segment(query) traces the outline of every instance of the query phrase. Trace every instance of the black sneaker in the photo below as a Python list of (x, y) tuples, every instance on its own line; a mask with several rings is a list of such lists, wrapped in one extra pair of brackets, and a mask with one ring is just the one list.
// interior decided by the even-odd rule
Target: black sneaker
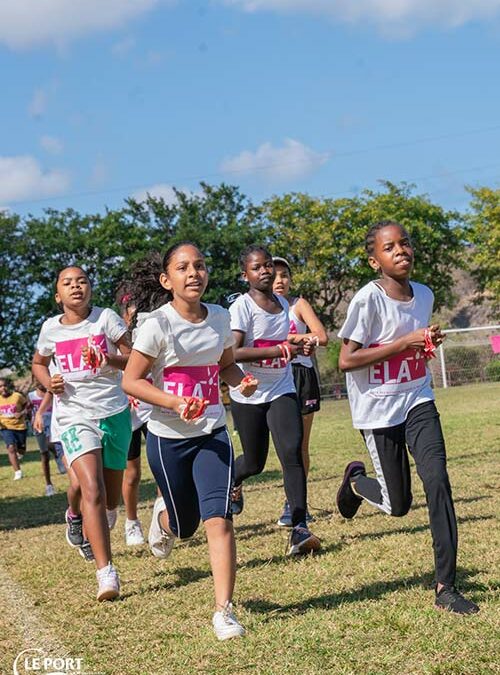
[(89, 541), (85, 539), (82, 544), (79, 548), (79, 553), (86, 562), (93, 562), (95, 559), (91, 546)]
[(343, 480), (337, 493), (336, 500), (337, 506), (339, 511), (344, 518), (350, 519), (354, 517), (358, 510), (362, 502), (362, 498), (355, 494), (351, 486), (351, 480), (356, 474), (360, 474), (366, 475), (365, 465), (361, 462), (355, 461), (348, 464), (345, 470)]
[(317, 551), (321, 548), (321, 541), (306, 527), (300, 525), (293, 528), (289, 537), (287, 555), (292, 556)]
[(241, 483), (239, 486), (234, 486), (231, 493), (231, 513), (234, 515), (239, 515), (243, 511), (244, 505), (244, 501)]
[(84, 540), (82, 526), (82, 516), (69, 516), (69, 509), (67, 509), (65, 513), (65, 519), (67, 524), (66, 533), (66, 539), (69, 545), (74, 548), (83, 546)]
[(480, 611), (478, 606), (473, 602), (467, 599), (453, 586), (447, 587), (445, 586), (436, 594), (435, 601), (436, 608), (463, 615), (474, 614)]

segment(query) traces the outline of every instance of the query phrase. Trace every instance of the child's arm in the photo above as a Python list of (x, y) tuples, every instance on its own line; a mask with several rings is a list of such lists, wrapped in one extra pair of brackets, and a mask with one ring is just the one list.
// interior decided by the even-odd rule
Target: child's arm
[(247, 397), (251, 396), (256, 391), (258, 384), (258, 380), (251, 376), (246, 376), (244, 372), (239, 368), (235, 361), (233, 348), (231, 347), (225, 349), (219, 361), (219, 374), (221, 379), (232, 387), (239, 387), (242, 394)]
[[(234, 356), (236, 361), (243, 363), (261, 361), (267, 359), (282, 358), (284, 355), (282, 348), (278, 345), (267, 347), (243, 347), (245, 333), (237, 330), (232, 330), (235, 339), (234, 352)], [(290, 358), (287, 360), (291, 360), (299, 354), (305, 353), (302, 345), (296, 345), (286, 341), (286, 345), (290, 352)]]
[(124, 373), (122, 381), (122, 388), (127, 394), (147, 403), (172, 410), (178, 413), (185, 421), (189, 421), (198, 417), (200, 408), (205, 405), (201, 399), (194, 399), (194, 404), (189, 405), (189, 399), (171, 394), (159, 389), (145, 378), (151, 371), (155, 359), (132, 348)]
[(426, 345), (425, 338), (425, 332), (429, 330), (432, 341), (435, 346), (441, 345), (444, 337), (441, 331), (439, 325), (432, 325), (428, 328), (422, 328), (412, 332), (390, 343), (364, 349), (360, 343), (344, 338), (341, 348), (339, 359), (339, 367), (343, 372), (347, 372), (364, 368), (383, 361), (387, 360), (393, 356), (411, 348), (423, 350)]
[(58, 373), (51, 376), (49, 370), (49, 365), (51, 361), (51, 356), (43, 356), (36, 350), (32, 362), (32, 372), (34, 377), (50, 392), (57, 395), (64, 393), (64, 378)]
[(35, 414), (32, 425), (35, 431), (41, 434), (44, 430), (43, 418), (43, 414), (51, 407), (53, 399), (53, 395), (49, 390), (45, 394), (39, 407)]
[(294, 312), (301, 321), (307, 325), (311, 332), (304, 334), (290, 334), (288, 337), (289, 341), (298, 343), (304, 340), (316, 340), (318, 346), (326, 346), (328, 342), (328, 336), (322, 323), (317, 316), (309, 302), (304, 298), (299, 298), (299, 299), (294, 306)]
[[(112, 367), (119, 370), (124, 370), (126, 366), (131, 350), (131, 344), (128, 331), (122, 335), (118, 341), (114, 342), (115, 345), (120, 352), (117, 354), (102, 354), (102, 359), (99, 364), (99, 368), (107, 364)], [(85, 345), (81, 350), (84, 361), (87, 365), (92, 365), (92, 356), (89, 346)]]

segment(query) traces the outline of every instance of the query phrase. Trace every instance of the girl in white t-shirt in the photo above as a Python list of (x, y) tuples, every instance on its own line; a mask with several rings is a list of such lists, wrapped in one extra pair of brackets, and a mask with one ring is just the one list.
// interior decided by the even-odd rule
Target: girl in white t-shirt
[(382, 221), (369, 228), (365, 243), (369, 264), (380, 276), (378, 280), (370, 282), (355, 295), (349, 306), (346, 320), (339, 333), (342, 343), (339, 361), (340, 367), (345, 373), (354, 427), (360, 429), (373, 464), (376, 478), (367, 478), (364, 463), (357, 461), (348, 464), (337, 497), (337, 505), (342, 516), (352, 519), (364, 500), (391, 516), (405, 516), (412, 503), (410, 472), (407, 448), (413, 457), (426, 494), (436, 565), (436, 606), (462, 615), (479, 611), (477, 605), (463, 597), (455, 587), (457, 540), (457, 527), (446, 463), (445, 445), (425, 359), (432, 357), (436, 346), (441, 344), (443, 336), (438, 325), (429, 325), (433, 306), (433, 293), (428, 287), (409, 280), (413, 264), (413, 251), (409, 235), (401, 224), (390, 221)]
[(252, 245), (243, 251), (240, 258), (243, 279), (249, 284), (249, 292), (239, 296), (230, 307), (231, 327), (235, 340), (235, 354), (237, 362), (244, 364), (247, 371), (259, 379), (259, 392), (247, 401), (236, 388), (230, 390), (232, 415), (241, 440), (243, 452), (235, 461), (235, 488), (232, 495), (233, 513), (241, 513), (243, 506), (242, 482), (248, 477), (262, 472), (267, 460), (270, 432), (283, 470), (285, 492), (291, 511), (292, 528), (289, 541), (288, 554), (293, 555), (319, 550), (321, 541), (309, 531), (306, 522), (307, 485), (301, 450), (303, 433), (301, 416), (296, 394), (290, 362), (300, 354), (313, 349), (313, 345), (309, 340), (296, 344), (288, 340), (290, 326), (287, 300), (273, 293), (275, 267), (270, 253), (262, 246)]
[[(70, 266), (60, 271), (56, 280), (56, 302), (62, 307), (63, 313), (46, 320), (41, 329), (33, 362), (33, 375), (58, 398), (55, 414), (66, 459), (78, 478), (82, 494), (82, 508), (86, 532), (97, 564), (98, 600), (113, 599), (119, 595), (119, 577), (111, 561), (110, 537), (105, 505), (112, 511), (118, 504), (131, 434), (130, 415), (127, 397), (121, 388), (121, 370), (125, 366), (130, 349), (126, 326), (120, 317), (111, 310), (91, 306), (91, 285), (86, 272), (78, 266)], [(54, 355), (58, 372), (51, 376), (48, 367)]]
[[(276, 294), (284, 297), (289, 304), (290, 333), (288, 337), (290, 342), (307, 340), (315, 343), (316, 346), (327, 346), (328, 338), (325, 328), (308, 301), (302, 297), (291, 297), (290, 292), (292, 277), (290, 265), (285, 258), (274, 256), (273, 261), (275, 265), (276, 273), (273, 290)], [(298, 401), (302, 416), (303, 426), (302, 454), (306, 479), (309, 473), (310, 462), (309, 451), (310, 438), (315, 412), (320, 411), (320, 393), (318, 377), (311, 356), (299, 355), (292, 361), (292, 370)], [(286, 500), (283, 512), (278, 521), (278, 525), (289, 528), (292, 524), (290, 506)], [(311, 522), (312, 518), (307, 510), (306, 517), (307, 522)]]
[[(246, 376), (234, 362), (229, 314), (223, 307), (200, 302), (209, 280), (203, 256), (195, 244), (182, 242), (168, 249), (163, 259), (160, 277), (146, 279), (145, 284), (162, 305), (144, 318), (135, 335), (132, 352), (124, 374), (123, 387), (128, 394), (153, 406), (148, 425), (147, 448), (148, 461), (162, 494), (155, 502), (149, 536), (149, 546), (156, 557), (165, 558), (170, 554), (176, 537), (189, 539), (197, 529), (201, 517), (205, 527), (214, 582), (216, 610), (213, 616), (213, 625), (216, 636), (221, 640), (244, 635), (244, 629), (237, 621), (232, 610), (232, 596), (235, 582), (236, 554), (230, 503), (230, 496), (233, 479), (233, 453), (225, 422), (225, 413), (219, 391), (219, 376), (230, 385), (238, 388), (243, 397), (251, 396), (256, 390), (257, 380)], [(134, 284), (140, 287), (140, 281), (135, 278)], [(147, 379), (151, 372), (153, 384)]]

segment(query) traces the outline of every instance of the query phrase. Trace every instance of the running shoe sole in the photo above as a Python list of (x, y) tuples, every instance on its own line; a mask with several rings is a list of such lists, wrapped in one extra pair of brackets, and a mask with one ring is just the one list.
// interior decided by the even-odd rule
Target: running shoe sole
[[(337, 492), (336, 499), (337, 507), (342, 517), (349, 519), (353, 518), (363, 501), (361, 497), (357, 497), (352, 490), (350, 483), (351, 478), (354, 472), (366, 474), (366, 470), (365, 465), (359, 461), (355, 461), (347, 464), (342, 482)], [(345, 510), (344, 506), (341, 502), (344, 492), (348, 489), (351, 493), (350, 497), (356, 499), (356, 503), (352, 503), (350, 511)]]

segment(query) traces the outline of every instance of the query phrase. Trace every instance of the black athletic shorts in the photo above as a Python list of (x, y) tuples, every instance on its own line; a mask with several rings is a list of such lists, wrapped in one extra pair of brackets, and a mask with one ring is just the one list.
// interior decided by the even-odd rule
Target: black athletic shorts
[(303, 416), (320, 410), (320, 392), (318, 379), (314, 368), (305, 366), (301, 364), (292, 364), (294, 380), (300, 409)]
[(142, 435), (146, 440), (148, 431), (147, 430), (147, 423), (144, 423), (143, 425), (132, 432), (132, 436), (129, 448), (127, 460), (129, 461), (134, 460), (141, 456), (141, 449)]

